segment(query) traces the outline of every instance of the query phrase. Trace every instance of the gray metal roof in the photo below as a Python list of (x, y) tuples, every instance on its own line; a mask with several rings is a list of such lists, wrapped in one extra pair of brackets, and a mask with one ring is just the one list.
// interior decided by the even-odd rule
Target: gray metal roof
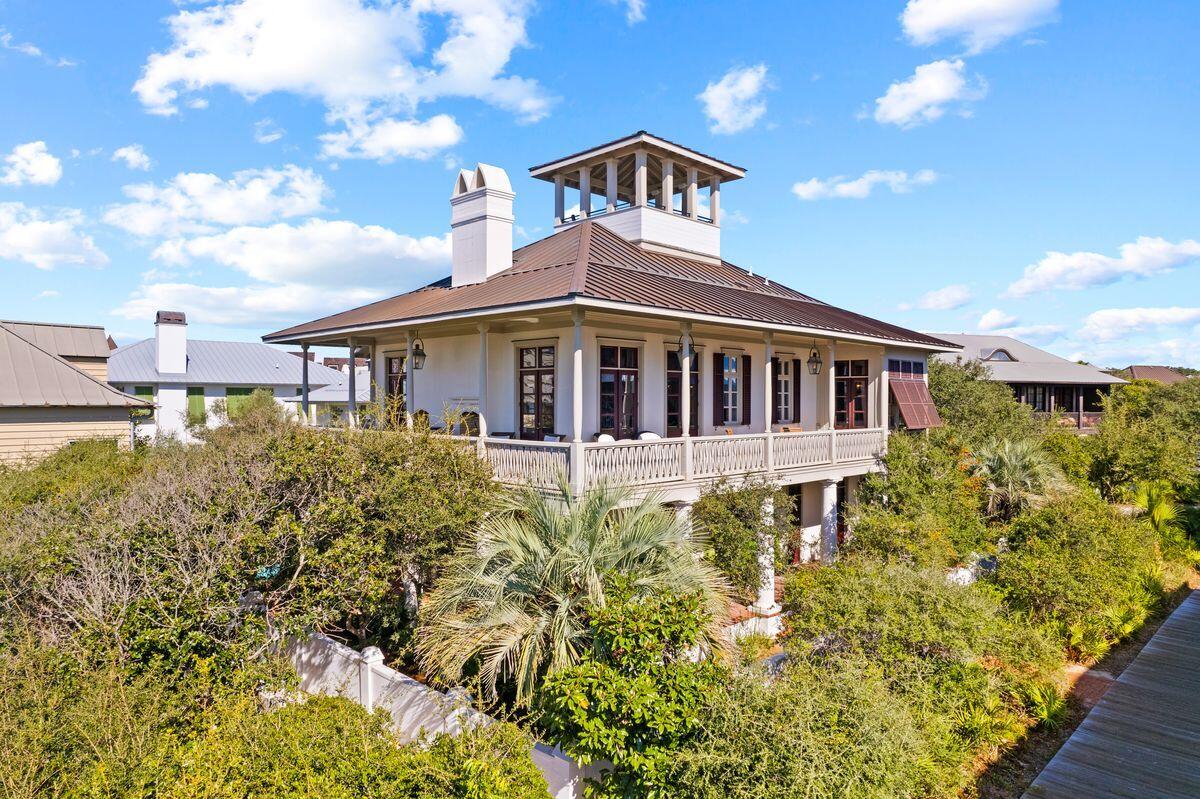
[[(76, 368), (60, 358), (19, 335), (10, 326), (0, 325), (0, 407), (148, 407), (148, 403), (120, 392)], [(99, 340), (104, 340), (102, 332)]]
[(45, 351), (63, 358), (78, 357), (88, 357), (107, 358), (110, 353), (103, 327), (93, 326), (0, 320), (0, 326), (5, 327)]
[[(108, 364), (108, 382), (119, 385), (132, 384), (184, 383), (194, 385), (250, 385), (255, 386), (302, 385), (302, 358), (281, 350), (260, 343), (196, 340), (187, 340), (187, 372), (179, 374), (158, 373), (156, 366), (156, 341), (152, 338), (119, 348), (111, 353)], [(341, 373), (314, 362), (309, 362), (309, 386), (321, 386), (338, 383), (346, 378)]]
[[(1105, 385), (1122, 384), (1127, 382), (1092, 366), (1067, 360), (1008, 336), (938, 333), (937, 337), (962, 346), (963, 352), (934, 355), (938, 359), (952, 364), (957, 359), (982, 361), (988, 368), (994, 380), (1010, 383)], [(991, 360), (998, 350), (1008, 354), (1012, 360)]]
[[(324, 386), (318, 389), (310, 390), (309, 397), (310, 402), (325, 403), (335, 403), (348, 404), (349, 388), (346, 382), (340, 384)], [(370, 388), (367, 378), (359, 378), (356, 382), (356, 402), (361, 403), (370, 402)], [(302, 396), (280, 398), (285, 402), (301, 402)]]

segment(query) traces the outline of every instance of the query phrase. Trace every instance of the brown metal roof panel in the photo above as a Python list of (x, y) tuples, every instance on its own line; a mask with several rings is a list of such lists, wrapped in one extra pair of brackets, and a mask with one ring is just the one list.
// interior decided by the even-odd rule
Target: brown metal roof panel
[(67, 407), (90, 406), (127, 407), (147, 406), (145, 402), (124, 394), (101, 382), (19, 335), (8, 327), (0, 324), (0, 407)]
[(0, 320), (0, 324), (42, 349), (60, 357), (107, 357), (109, 351), (103, 328), (98, 326), (44, 323)]

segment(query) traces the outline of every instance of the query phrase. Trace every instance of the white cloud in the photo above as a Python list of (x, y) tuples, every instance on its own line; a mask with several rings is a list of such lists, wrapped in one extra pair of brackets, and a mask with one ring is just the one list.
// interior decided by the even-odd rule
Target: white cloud
[[(151, 114), (176, 114), (181, 95), (223, 85), (251, 99), (277, 91), (319, 98), (326, 105), (331, 123), (371, 122), (390, 116), (414, 117), (419, 104), (445, 97), (472, 97), (513, 112), (524, 123), (546, 116), (553, 101), (535, 80), (503, 74), (515, 49), (526, 45), (525, 20), (533, 5), (529, 0), (414, 0), (410, 3), (357, 0), (243, 0), (181, 11), (169, 19), (173, 45), (164, 52), (150, 54), (133, 91)], [(434, 50), (427, 48), (426, 33), (444, 30), (444, 37)]]
[(134, 170), (147, 171), (150, 169), (152, 163), (150, 158), (145, 152), (142, 145), (135, 143), (119, 148), (114, 152), (111, 160), (124, 162), (127, 167)]
[(76, 66), (77, 62), (71, 59), (62, 57), (54, 58), (48, 56), (37, 46), (32, 43), (19, 41), (7, 30), (0, 28), (0, 48), (19, 53), (26, 56), (37, 58), (51, 65), (59, 67), (71, 67)]
[(1116, 257), (1085, 251), (1066, 253), (1051, 251), (1040, 261), (1025, 268), (1023, 276), (1009, 286), (1005, 293), (1013, 298), (1055, 289), (1073, 290), (1112, 284), (1124, 278), (1144, 278), (1167, 272), (1200, 257), (1200, 242), (1190, 239), (1174, 243), (1159, 237), (1143, 237), (1119, 247), (1120, 255)]
[(19, 186), (26, 184), (43, 185), (55, 185), (62, 176), (61, 161), (49, 152), (44, 141), (34, 141), (15, 146), (11, 152), (4, 157), (5, 167), (0, 176), (0, 185)]
[(646, 18), (645, 0), (623, 0), (626, 7), (626, 22), (631, 25), (644, 21)]
[(1018, 321), (1017, 317), (1009, 314), (999, 309), (994, 308), (987, 311), (980, 316), (977, 324), (977, 328), (982, 331), (990, 331), (1013, 326)]
[(1004, 335), (1032, 343), (1045, 343), (1061, 337), (1065, 329), (1063, 325), (1049, 324), (1034, 324), (1030, 325), (1016, 325), (994, 329), (988, 332), (998, 335)]
[(864, 173), (861, 177), (854, 179), (839, 176), (823, 180), (816, 178), (794, 184), (792, 188), (793, 193), (802, 200), (814, 200), (832, 197), (862, 199), (869, 196), (876, 185), (885, 185), (894, 193), (908, 193), (916, 186), (928, 185), (934, 183), (938, 176), (934, 171), (926, 169), (910, 175), (905, 171), (891, 170), (887, 171), (871, 170)]
[(317, 287), (300, 284), (278, 285), (255, 285), (240, 287), (212, 287), (186, 283), (157, 283), (142, 286), (124, 303), (112, 312), (117, 315), (129, 319), (145, 320), (152, 317), (157, 310), (167, 307), (184, 311), (190, 320), (212, 324), (260, 327), (265, 320), (292, 321), (299, 316), (313, 316), (360, 305), (382, 298), (385, 292), (360, 289), (331, 290), (327, 287)]
[(961, 59), (947, 60), (943, 59), (919, 66), (907, 80), (892, 83), (883, 97), (877, 98), (874, 119), (881, 124), (893, 124), (903, 128), (909, 128), (936, 120), (945, 114), (948, 105), (958, 104), (960, 113), (968, 113), (962, 105), (983, 98), (988, 88), (980, 77), (972, 84), (965, 75), (965, 62)]
[(180, 173), (162, 185), (147, 183), (126, 185), (122, 190), (133, 202), (110, 207), (103, 216), (105, 222), (139, 236), (147, 237), (212, 232), (215, 225), (242, 225), (268, 222), (283, 218), (308, 215), (322, 210), (323, 202), (330, 192), (323, 179), (310, 169), (287, 165), (279, 169), (255, 169), (236, 172), (230, 180), (223, 180), (212, 173)]
[(286, 135), (286, 131), (274, 123), (272, 119), (268, 118), (258, 120), (254, 124), (254, 137), (256, 142), (262, 144), (267, 144), (272, 143), (281, 139)]
[(1195, 323), (1200, 322), (1200, 307), (1142, 307), (1104, 309), (1093, 312), (1086, 317), (1079, 333), (1081, 337), (1093, 341), (1109, 341), (1147, 330)]
[(254, 280), (267, 283), (354, 287), (377, 289), (409, 282), (413, 276), (432, 277), (450, 263), (450, 236), (411, 237), (377, 225), (362, 226), (352, 222), (310, 219), (299, 225), (281, 223), (265, 227), (243, 226), (212, 235), (166, 241), (155, 250), (152, 257), (175, 267), (198, 259), (207, 259), (239, 270)]
[(752, 66), (731, 69), (716, 82), (710, 82), (696, 98), (701, 101), (705, 115), (709, 118), (709, 131), (720, 134), (733, 134), (753, 127), (766, 111), (766, 102), (761, 95), (769, 86), (767, 77), (768, 69), (764, 63)]
[(427, 159), (446, 149), (459, 143), (463, 137), (463, 130), (450, 115), (440, 114), (423, 121), (385, 118), (377, 121), (362, 119), (347, 121), (346, 130), (321, 135), (322, 155), (333, 158), (361, 158), (374, 159), (386, 163), (398, 157), (404, 158)]
[(58, 298), (61, 294), (56, 290), (50, 289), (48, 290), (43, 290), (33, 297), (35, 300), (42, 299), (49, 299)]
[(915, 307), (925, 310), (953, 310), (964, 306), (973, 299), (973, 294), (967, 285), (960, 284), (955, 284), (925, 293), (915, 304), (907, 303), (900, 306), (900, 310), (910, 310)]
[(1058, 0), (909, 0), (901, 16), (901, 23), (907, 37), (915, 45), (931, 45), (950, 38), (962, 40), (972, 55), (994, 46), (1009, 38), (1038, 26), (1052, 19), (1058, 7)]
[(1082, 360), (1102, 365), (1122, 367), (1132, 364), (1157, 364), (1196, 367), (1200, 366), (1200, 339), (1193, 336), (1172, 338), (1150, 342), (1138, 342), (1118, 341), (1099, 343), (1088, 343), (1081, 346), (1069, 356), (1072, 360)]
[(19, 203), (0, 203), (0, 261), (21, 261), (46, 270), (62, 265), (104, 266), (110, 260), (95, 244), (92, 238), (81, 230), (85, 220), (78, 210), (66, 209), (48, 213), (36, 208), (31, 208)]

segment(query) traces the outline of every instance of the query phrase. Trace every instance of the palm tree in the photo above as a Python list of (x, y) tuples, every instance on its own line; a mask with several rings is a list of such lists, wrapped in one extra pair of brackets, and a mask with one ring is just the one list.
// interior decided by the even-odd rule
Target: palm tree
[(417, 654), (427, 671), (446, 682), (459, 681), (467, 664), (478, 656), (482, 681), (493, 699), (499, 682), (513, 680), (519, 703), (528, 703), (542, 674), (573, 666), (591, 643), (585, 611), (590, 604), (604, 605), (606, 579), (617, 574), (631, 577), (636, 591), (700, 594), (710, 617), (702, 644), (723, 649), (723, 629), (728, 610), (728, 587), (720, 574), (700, 557), (701, 542), (695, 541), (686, 524), (652, 495), (636, 500), (629, 489), (601, 487), (575, 499), (563, 483), (555, 497), (530, 488), (516, 492), (458, 549), (434, 590), (423, 600)]
[(1059, 486), (1062, 480), (1061, 472), (1037, 442), (1032, 440), (1004, 440), (982, 448), (977, 452), (973, 473), (982, 478), (988, 499), (987, 508), (989, 515), (1010, 519), (1025, 508), (1038, 502), (1049, 492)]
[(1167, 535), (1181, 529), (1179, 508), (1173, 490), (1167, 482), (1159, 480), (1145, 482), (1138, 484), (1133, 503), (1145, 512), (1152, 528), (1161, 535)]

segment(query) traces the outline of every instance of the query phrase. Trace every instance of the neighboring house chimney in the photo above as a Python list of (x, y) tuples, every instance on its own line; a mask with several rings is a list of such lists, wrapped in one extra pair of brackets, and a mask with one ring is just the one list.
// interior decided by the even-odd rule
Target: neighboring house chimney
[(513, 200), (515, 196), (506, 172), (500, 167), (479, 163), (474, 171), (460, 170), (451, 199), (452, 251), (453, 256), (452, 287), (481, 282), (512, 265)]
[(172, 311), (158, 311), (156, 317), (156, 332), (155, 336), (156, 346), (156, 368), (159, 373), (172, 374), (182, 374), (187, 372), (187, 347), (186, 318), (184, 312)]

